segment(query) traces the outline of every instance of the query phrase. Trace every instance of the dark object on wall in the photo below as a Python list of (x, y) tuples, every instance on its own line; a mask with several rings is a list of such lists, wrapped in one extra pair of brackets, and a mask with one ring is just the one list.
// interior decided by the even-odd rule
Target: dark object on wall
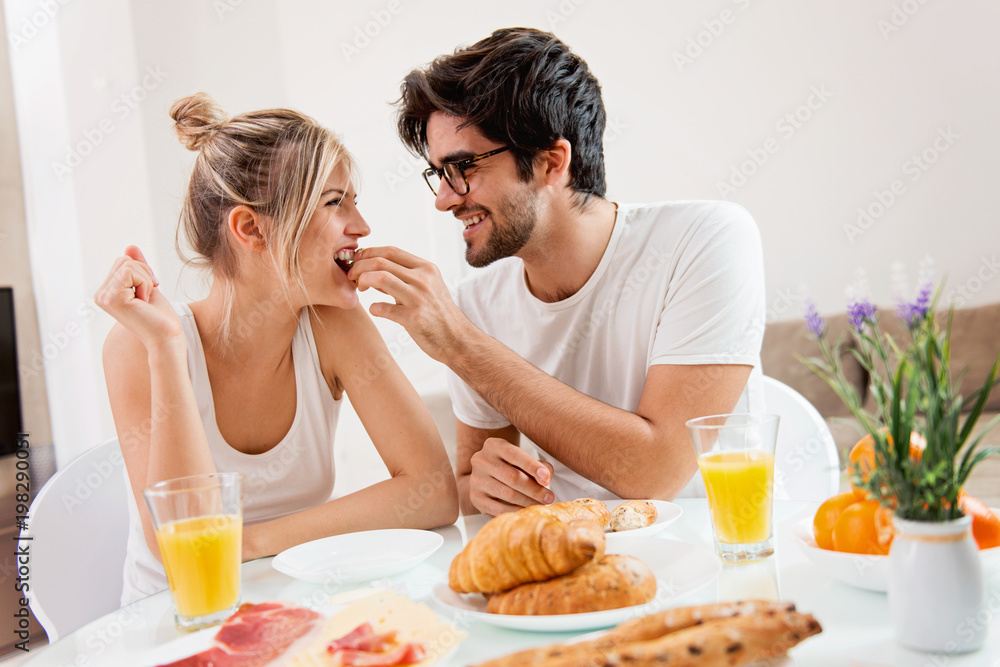
[(23, 429), (19, 384), (14, 314), (13, 290), (9, 288), (0, 288), (0, 455), (12, 454), (16, 451), (19, 434)]

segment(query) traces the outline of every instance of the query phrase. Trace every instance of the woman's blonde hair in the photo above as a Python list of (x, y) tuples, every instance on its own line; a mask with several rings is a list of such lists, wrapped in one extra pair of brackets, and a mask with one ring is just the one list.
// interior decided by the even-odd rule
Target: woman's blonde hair
[[(308, 222), (318, 206), (327, 180), (338, 165), (345, 165), (350, 181), (354, 172), (353, 159), (335, 135), (308, 116), (286, 109), (273, 109), (249, 112), (229, 118), (208, 94), (199, 93), (177, 100), (169, 110), (178, 138), (190, 150), (198, 152), (181, 213), (178, 231), (178, 249), (186, 263), (211, 269), (214, 278), (225, 280), (225, 312), (218, 338), (225, 343), (230, 339), (234, 285), (240, 278), (236, 254), (229, 238), (227, 219), (229, 212), (238, 205), (246, 205), (261, 215), (261, 233), (274, 266), (286, 277), (285, 296), (289, 296), (288, 285), (293, 283), (305, 290), (299, 258), (299, 250)], [(179, 236), (182, 229), (197, 258), (185, 257), (180, 249)]]

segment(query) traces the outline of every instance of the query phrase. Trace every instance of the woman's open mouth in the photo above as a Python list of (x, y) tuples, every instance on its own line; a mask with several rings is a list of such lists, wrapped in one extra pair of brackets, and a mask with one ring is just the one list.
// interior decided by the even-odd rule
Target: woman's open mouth
[(347, 274), (353, 265), (354, 261), (354, 257), (357, 251), (353, 249), (344, 249), (337, 252), (334, 257), (336, 265)]

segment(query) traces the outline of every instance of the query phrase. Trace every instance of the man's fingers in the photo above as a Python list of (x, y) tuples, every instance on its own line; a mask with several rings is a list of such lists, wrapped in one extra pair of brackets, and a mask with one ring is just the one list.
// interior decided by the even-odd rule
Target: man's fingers
[(375, 302), (369, 308), (369, 313), (374, 317), (380, 317), (394, 322), (403, 326), (404, 311), (402, 307), (398, 305), (381, 302)]
[(484, 515), (495, 516), (505, 513), (516, 511), (522, 509), (522, 506), (514, 505), (500, 501), (487, 495), (483, 494), (472, 498), (473, 505)]
[[(521, 470), (542, 486), (547, 485), (551, 480), (552, 469), (533, 457), (520, 447), (501, 439), (491, 438), (486, 441), (486, 445), (493, 445), (496, 455), (511, 465)], [(490, 440), (498, 441), (490, 444)]]
[(363, 272), (358, 275), (357, 284), (359, 289), (373, 288), (395, 299), (397, 303), (412, 297), (415, 290), (402, 279), (393, 273), (388, 271), (379, 270), (370, 272)]
[(539, 484), (548, 487), (552, 480), (554, 472), (554, 468), (551, 463), (542, 461), (544, 462), (540, 462), (542, 467), (538, 471), (538, 473), (535, 477)]
[(424, 260), (416, 256), (397, 247), (391, 246), (384, 246), (382, 247), (364, 248), (355, 256), (355, 262), (358, 262), (358, 255), (363, 260), (381, 257), (408, 269), (412, 269), (424, 263)]
[(501, 501), (514, 505), (525, 507), (536, 504), (546, 504), (546, 497), (552, 493), (537, 485), (532, 478), (519, 469), (501, 464), (500, 468), (494, 471), (492, 475), (479, 486), (484, 493)]
[[(529, 501), (524, 505), (537, 503), (546, 504), (554, 501), (554, 495), (536, 480), (540, 470), (549, 471), (542, 464), (518, 447), (502, 439), (492, 438), (486, 441), (482, 450), (473, 456), (473, 471), (482, 473), (484, 481), (477, 485), (488, 494), (513, 503), (520, 503), (519, 496), (525, 496)], [(510, 491), (501, 490), (500, 486), (510, 489)]]

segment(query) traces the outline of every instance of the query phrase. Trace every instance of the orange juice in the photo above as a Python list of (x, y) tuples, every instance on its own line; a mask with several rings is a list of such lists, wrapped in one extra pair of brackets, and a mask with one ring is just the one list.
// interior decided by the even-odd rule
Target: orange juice
[(733, 544), (751, 544), (767, 540), (771, 534), (771, 514), (774, 459), (772, 454), (760, 451), (746, 450), (717, 452), (699, 456), (698, 461), (712, 514), (716, 537), (719, 542)]
[(200, 617), (216, 613), (235, 606), (239, 600), (242, 533), (241, 517), (228, 515), (214, 515), (170, 522), (162, 525), (156, 532), (161, 558), (179, 615), (188, 618)]

